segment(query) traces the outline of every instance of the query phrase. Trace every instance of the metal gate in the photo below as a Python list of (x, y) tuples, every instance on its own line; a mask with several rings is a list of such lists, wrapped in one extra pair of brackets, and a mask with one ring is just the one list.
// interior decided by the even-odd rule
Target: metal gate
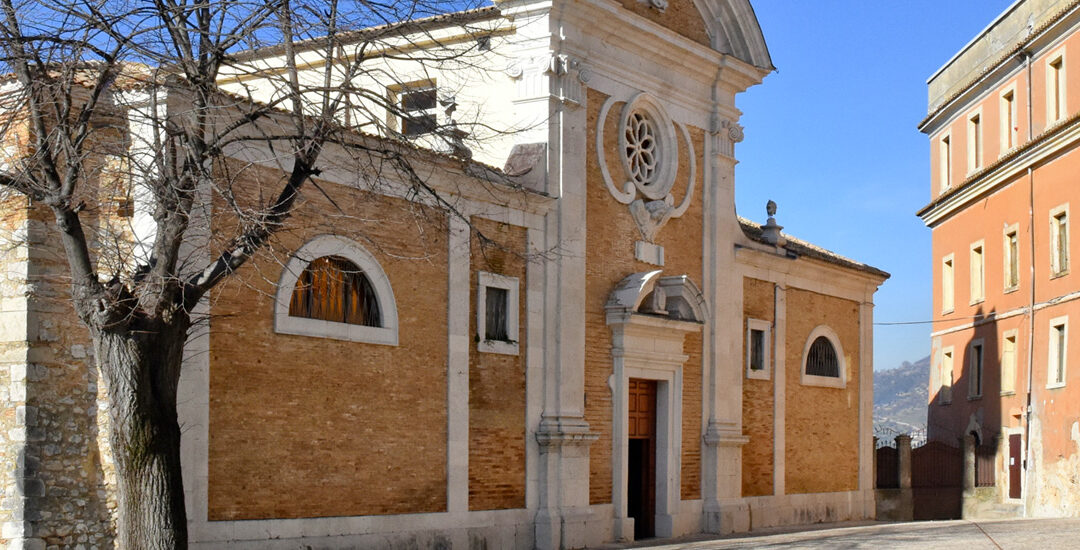
[(963, 482), (963, 450), (938, 441), (931, 441), (922, 446), (912, 450), (912, 485), (913, 515), (915, 520), (957, 519), (961, 518)]

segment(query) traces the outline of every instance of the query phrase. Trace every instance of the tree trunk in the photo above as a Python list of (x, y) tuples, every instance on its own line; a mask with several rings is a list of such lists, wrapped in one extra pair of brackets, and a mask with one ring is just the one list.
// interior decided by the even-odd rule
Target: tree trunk
[(175, 550), (187, 548), (187, 526), (180, 458), (180, 432), (176, 409), (176, 394), (187, 326), (186, 319), (179, 323), (183, 327), (169, 326), (163, 322), (152, 323), (153, 327), (128, 326), (121, 328), (92, 331), (99, 365), (108, 391), (111, 423), (110, 440), (116, 466), (118, 507), (117, 544), (119, 548), (146, 550)]

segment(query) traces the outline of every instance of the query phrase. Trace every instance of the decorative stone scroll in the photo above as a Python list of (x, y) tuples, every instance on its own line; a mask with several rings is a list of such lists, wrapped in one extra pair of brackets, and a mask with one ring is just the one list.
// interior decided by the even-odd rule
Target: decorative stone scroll
[(734, 145), (744, 140), (744, 127), (740, 125), (736, 122), (728, 119), (722, 119), (718, 116), (714, 115), (712, 132), (709, 133), (713, 142), (713, 149), (718, 154), (734, 158)]
[(525, 58), (511, 60), (506, 66), (505, 73), (512, 79), (518, 81), (516, 101), (525, 101), (552, 96), (565, 103), (576, 105), (583, 105), (586, 97), (586, 85), (591, 77), (591, 72), (581, 60), (565, 55), (556, 55)]
[[(689, 207), (693, 197), (696, 180), (696, 154), (689, 132), (685, 126), (673, 122), (661, 104), (648, 93), (639, 92), (626, 101), (619, 118), (618, 154), (622, 170), (618, 184), (608, 168), (604, 146), (604, 127), (611, 110), (618, 98), (610, 97), (601, 108), (597, 122), (596, 141), (597, 159), (605, 185), (613, 197), (622, 204), (627, 204), (643, 240), (638, 242), (635, 255), (640, 261), (663, 266), (663, 248), (653, 244), (658, 233), (670, 219), (681, 217)], [(679, 137), (688, 149), (689, 171), (685, 196), (676, 207), (672, 193), (678, 174), (679, 156)]]

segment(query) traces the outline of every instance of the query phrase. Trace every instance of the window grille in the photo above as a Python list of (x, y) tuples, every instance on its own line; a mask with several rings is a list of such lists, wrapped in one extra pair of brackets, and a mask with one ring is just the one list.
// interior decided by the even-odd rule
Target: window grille
[(290, 301), (289, 312), (290, 316), (323, 320), (374, 327), (382, 327), (382, 318), (376, 294), (370, 280), (354, 263), (344, 258), (336, 256), (327, 256), (316, 259), (309, 264), (298, 279)]
[(806, 367), (806, 374), (816, 376), (839, 378), (839, 364), (837, 355), (835, 349), (829, 339), (823, 336), (819, 336), (813, 343), (810, 348), (807, 358)]

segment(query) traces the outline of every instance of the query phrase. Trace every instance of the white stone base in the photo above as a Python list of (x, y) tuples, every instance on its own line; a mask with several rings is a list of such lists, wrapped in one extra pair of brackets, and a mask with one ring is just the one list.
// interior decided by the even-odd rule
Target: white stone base
[(772, 527), (873, 519), (874, 515), (874, 499), (872, 491), (852, 491), (848, 492), (820, 493), (755, 497), (722, 501), (719, 510), (721, 534), (743, 532)]
[(534, 512), (526, 510), (506, 510), (451, 513), (297, 519), (291, 520), (213, 521), (192, 525), (190, 549), (290, 549), (309, 547), (330, 550), (364, 548), (429, 548), (433, 549), (474, 548), (529, 550), (534, 549)]

